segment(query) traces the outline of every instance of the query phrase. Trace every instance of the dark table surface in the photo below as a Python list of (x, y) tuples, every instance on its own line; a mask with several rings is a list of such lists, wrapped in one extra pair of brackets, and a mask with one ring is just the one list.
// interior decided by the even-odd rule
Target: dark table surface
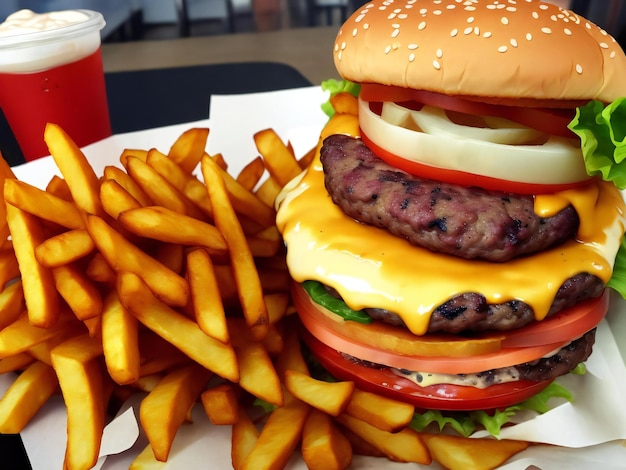
[[(112, 130), (115, 134), (205, 119), (209, 116), (211, 94), (231, 94), (270, 91), (311, 86), (310, 82), (300, 72), (285, 64), (269, 62), (251, 62), (207, 65), (124, 72), (114, 72), (106, 74), (106, 82)], [(0, 435), (0, 469), (21, 470), (31, 469), (19, 435)], [(0, 114), (0, 150), (11, 165), (23, 163), (23, 157), (8, 128)]]

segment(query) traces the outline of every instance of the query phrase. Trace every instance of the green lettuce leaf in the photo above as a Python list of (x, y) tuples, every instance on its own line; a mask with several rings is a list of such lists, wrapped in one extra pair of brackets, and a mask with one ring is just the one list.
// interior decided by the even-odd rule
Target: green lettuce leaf
[(324, 112), (329, 118), (334, 115), (335, 111), (330, 101), (331, 97), (341, 92), (348, 92), (357, 97), (358, 97), (360, 90), (360, 85), (356, 83), (346, 80), (328, 79), (330, 80), (323, 81), (321, 85), (322, 90), (330, 92), (329, 100), (322, 104), (321, 107)]
[(623, 237), (614, 264), (612, 275), (607, 284), (607, 286), (613, 289), (626, 299), (626, 237)]
[(583, 156), (588, 174), (593, 175), (600, 175), (604, 180), (613, 182), (620, 189), (626, 189), (626, 97), (616, 100), (605, 107), (600, 101), (591, 101), (587, 105), (577, 108), (576, 115), (567, 127), (580, 137)]
[(520, 411), (531, 410), (541, 414), (549, 411), (550, 407), (549, 401), (553, 398), (563, 398), (570, 402), (574, 400), (572, 395), (565, 387), (553, 381), (548, 387), (526, 401), (501, 410), (485, 411), (479, 411), (446, 413), (439, 411), (429, 410), (423, 413), (416, 413), (409, 427), (417, 431), (422, 431), (432, 423), (436, 423), (440, 431), (448, 426), (462, 436), (467, 437), (481, 427), (495, 437), (499, 436), (502, 426), (512, 421), (513, 417)]

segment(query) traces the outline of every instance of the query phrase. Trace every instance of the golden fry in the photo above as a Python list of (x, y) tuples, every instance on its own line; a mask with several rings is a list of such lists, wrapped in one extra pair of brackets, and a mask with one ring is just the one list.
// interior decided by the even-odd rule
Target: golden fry
[(104, 422), (106, 406), (104, 392), (103, 372), (97, 357), (102, 356), (102, 345), (99, 341), (87, 335), (82, 335), (71, 339), (54, 348), (51, 354), (53, 366), (56, 372), (67, 409), (67, 443), (64, 466), (69, 469), (90, 469), (95, 465), (98, 457), (105, 421)]
[(19, 265), (13, 248), (13, 244), (11, 240), (8, 240), (0, 249), (0, 288), (4, 287), (11, 281), (17, 279), (20, 275)]
[(120, 213), (125, 211), (142, 207), (142, 204), (135, 198), (123, 187), (115, 180), (109, 179), (103, 181), (100, 187), (100, 196), (104, 211), (114, 219), (118, 218)]
[(44, 139), (54, 160), (70, 189), (72, 196), (78, 207), (90, 214), (102, 215), (102, 210), (99, 197), (99, 180), (84, 154), (80, 149), (61, 127), (55, 124), (47, 123), (44, 133)]
[(391, 460), (402, 462), (413, 462), (425, 465), (429, 465), (432, 460), (429, 451), (421, 439), (418, 433), (409, 428), (405, 428), (395, 433), (391, 433), (386, 431), (381, 430), (363, 421), (357, 419), (346, 414), (342, 414), (337, 418), (340, 423), (359, 436), (370, 444), (378, 448)]
[(144, 282), (137, 275), (127, 272), (119, 275), (118, 290), (121, 302), (140, 322), (178, 348), (192, 359), (218, 375), (234, 382), (239, 382), (239, 370), (235, 353), (232, 347), (215, 340), (201, 331), (197, 324), (170, 308), (155, 297)]
[(240, 405), (237, 413), (238, 417), (237, 421), (233, 424), (231, 440), (231, 459), (234, 470), (242, 470), (245, 460), (257, 443), (259, 432), (257, 428), (250, 418), (245, 409)]
[(0, 434), (19, 434), (30, 420), (58, 388), (57, 377), (53, 368), (43, 362), (35, 362), (27, 367), (17, 378), (9, 388), (0, 401)]
[(410, 404), (369, 392), (356, 388), (353, 393), (350, 401), (346, 409), (346, 414), (352, 416), (368, 423), (382, 430), (390, 432), (394, 432), (407, 426), (412, 420), (414, 413), (414, 407)]
[(260, 434), (254, 447), (250, 452), (244, 462), (242, 469), (256, 470), (261, 468), (273, 470), (283, 469), (287, 463), (300, 439), (303, 427), (310, 410), (309, 406), (299, 400), (291, 398), (286, 401), (285, 406), (277, 408), (271, 413)]
[(238, 406), (238, 395), (233, 384), (225, 383), (210, 388), (204, 391), (201, 395), (201, 403), (207, 415), (213, 424), (218, 425), (234, 425), (238, 420), (239, 413)]
[(80, 211), (73, 203), (56, 196), (50, 192), (44, 191), (29, 184), (18, 180), (6, 180), (4, 187), (4, 197), (7, 203), (18, 207), (22, 210), (40, 218), (57, 224), (70, 229), (74, 229), (83, 228), (84, 226)]
[(198, 364), (193, 363), (185, 367), (171, 372), (164, 377), (157, 385), (142, 401), (140, 407), (140, 420), (156, 459), (160, 461), (166, 461), (176, 434), (194, 403), (198, 398), (201, 392), (206, 386), (212, 374), (207, 370)]
[(214, 210), (215, 224), (224, 236), (228, 245), (231, 263), (240, 301), (247, 324), (253, 331), (256, 338), (263, 338), (267, 333), (269, 322), (268, 315), (263, 296), (263, 291), (253, 258), (238, 220), (226, 192), (225, 185), (220, 175), (220, 171), (214, 161), (207, 157), (202, 159), (201, 164), (202, 171)]
[(328, 415), (315, 409), (312, 409), (306, 421), (303, 429), (302, 444), (302, 457), (309, 470), (343, 470), (350, 466), (352, 459), (352, 448), (350, 442), (339, 430)]
[(35, 326), (46, 328), (54, 325), (59, 315), (60, 303), (53, 276), (50, 270), (40, 265), (35, 256), (35, 250), (44, 240), (43, 229), (38, 219), (32, 215), (10, 204), (7, 204), (7, 219), (11, 233), (13, 245), (21, 274), (24, 290), (24, 295), (30, 321)]
[(140, 357), (138, 337), (138, 323), (135, 317), (123, 307), (115, 290), (111, 290), (105, 298), (102, 315), (102, 343), (105, 362), (110, 376), (117, 384), (127, 384), (137, 381), (140, 375)]
[(261, 179), (265, 171), (265, 166), (262, 158), (258, 156), (246, 165), (237, 176), (236, 181), (243, 187), (250, 191), (254, 189)]
[(303, 373), (291, 370), (286, 370), (284, 377), (285, 388), (295, 397), (312, 406), (332, 416), (337, 416), (343, 412), (348, 405), (354, 389), (354, 382), (345, 381), (335, 382), (326, 382), (315, 379), (308, 375)]
[(183, 132), (173, 144), (168, 153), (168, 157), (179, 165), (186, 173), (191, 174), (200, 161), (205, 152), (206, 145), (209, 134), (209, 129), (205, 128), (193, 128)]
[(438, 435), (423, 433), (422, 438), (425, 442), (433, 458), (448, 469), (453, 470), (491, 470), (497, 468), (514, 455), (528, 448), (529, 443), (522, 441), (487, 439), (469, 439), (458, 436), (446, 435)]
[(25, 305), (23, 287), (21, 278), (6, 286), (0, 293), (0, 330), (17, 320), (20, 315), (25, 311)]
[(255, 134), (254, 138), (257, 148), (264, 160), (266, 166), (270, 174), (277, 181), (280, 186), (284, 186), (290, 181), (301, 173), (301, 169), (294, 155), (286, 145), (282, 141), (273, 129), (266, 129)]
[(87, 320), (99, 316), (102, 312), (102, 298), (99, 290), (86, 275), (86, 273), (75, 264), (62, 265), (52, 269), (53, 276), (57, 290), (63, 298), (79, 320)]
[(52, 268), (69, 264), (87, 255), (93, 251), (95, 247), (91, 235), (83, 228), (68, 231), (49, 238), (36, 247), (35, 255), (39, 263), (48, 268)]
[(103, 182), (110, 181), (114, 181), (119, 185), (142, 206), (154, 205), (152, 201), (139, 185), (135, 181), (131, 176), (122, 169), (114, 166), (105, 166), (104, 171)]
[(144, 252), (126, 239), (102, 219), (96, 216), (88, 216), (87, 221), (87, 228), (97, 247), (107, 261), (108, 265), (118, 272), (127, 272), (134, 273), (142, 277), (151, 290), (161, 299), (170, 305), (183, 306), (187, 304), (189, 292), (188, 284), (186, 280)]
[(226, 322), (226, 317), (212, 261), (207, 251), (202, 249), (198, 249), (189, 252), (187, 256), (187, 278), (190, 286), (193, 309), (198, 326), (209, 336), (225, 344), (229, 342), (230, 338)]
[(212, 254), (225, 254), (228, 249), (225, 239), (218, 229), (213, 225), (183, 214), (175, 212), (166, 208), (157, 206), (150, 206), (129, 210), (120, 214), (118, 220), (125, 229), (137, 235), (169, 243), (175, 243), (193, 246), (203, 246), (210, 250)]
[(35, 361), (35, 359), (32, 354), (31, 356), (30, 352), (25, 352), (19, 353), (15, 355), (0, 359), (0, 374), (3, 374), (7, 372), (23, 371), (27, 367)]

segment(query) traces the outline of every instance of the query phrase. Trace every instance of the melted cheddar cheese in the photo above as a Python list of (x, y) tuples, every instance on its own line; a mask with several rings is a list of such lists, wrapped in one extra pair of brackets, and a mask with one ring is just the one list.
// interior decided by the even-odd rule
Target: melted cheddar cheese
[[(277, 224), (287, 246), (287, 262), (291, 276), (297, 281), (316, 280), (335, 288), (350, 307), (356, 310), (368, 307), (382, 308), (398, 314), (413, 334), (425, 335), (433, 309), (457, 295), (470, 292), (480, 292), (490, 304), (516, 300), (523, 301), (533, 308), (537, 320), (544, 319), (559, 288), (566, 279), (582, 272), (594, 274), (606, 283), (611, 276), (613, 265), (625, 227), (624, 203), (621, 194), (612, 183), (596, 181), (586, 187), (535, 197), (535, 211), (545, 217), (572, 203), (582, 220), (577, 238), (547, 251), (503, 263), (493, 263), (477, 260), (469, 261), (414, 246), (382, 229), (362, 224), (347, 216), (333, 203), (324, 186), (324, 178), (318, 150), (316, 158), (305, 172), (286, 186), (277, 201)], [(323, 130), (320, 142), (328, 135), (340, 132), (358, 136), (358, 119), (352, 115), (336, 115)]]

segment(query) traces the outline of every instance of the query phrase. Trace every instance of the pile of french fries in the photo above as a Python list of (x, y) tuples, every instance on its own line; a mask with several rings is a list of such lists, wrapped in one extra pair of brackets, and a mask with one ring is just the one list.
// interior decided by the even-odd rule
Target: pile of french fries
[[(343, 469), (351, 465), (353, 455), (360, 454), (428, 465), (434, 459), (449, 468), (494, 468), (528, 445), (524, 442), (473, 440), (415, 432), (408, 427), (414, 407), (360, 390), (351, 382), (326, 382), (313, 378), (302, 355), (289, 294), (289, 280), (281, 237), (275, 226), (273, 202), (281, 188), (308, 165), (316, 148), (301, 158), (270, 129), (253, 136), (260, 153), (236, 176), (231, 176), (222, 157), (205, 153), (209, 129), (193, 128), (181, 134), (166, 154), (156, 149), (125, 149), (116, 165), (107, 167), (97, 176), (82, 151), (60, 127), (49, 124), (44, 138), (61, 175), (52, 177), (44, 190), (18, 180), (4, 160), (0, 160), (1, 200), (0, 205), (0, 373), (15, 375), (16, 379), (0, 401), (0, 433), (19, 433), (53, 394), (61, 393), (67, 408), (67, 438), (65, 469), (91, 469), (97, 462), (104, 427), (112, 412), (131, 396), (143, 393), (138, 418), (150, 444), (138, 455), (130, 468), (143, 470), (168, 459), (177, 430), (186, 424), (192, 407), (200, 404), (213, 424), (232, 426), (232, 464), (235, 469), (280, 469), (298, 451), (309, 469)], [(260, 417), (252, 405), (255, 397), (276, 407)], [(340, 120), (342, 106), (355, 106), (348, 97), (337, 96), (335, 106)]]

